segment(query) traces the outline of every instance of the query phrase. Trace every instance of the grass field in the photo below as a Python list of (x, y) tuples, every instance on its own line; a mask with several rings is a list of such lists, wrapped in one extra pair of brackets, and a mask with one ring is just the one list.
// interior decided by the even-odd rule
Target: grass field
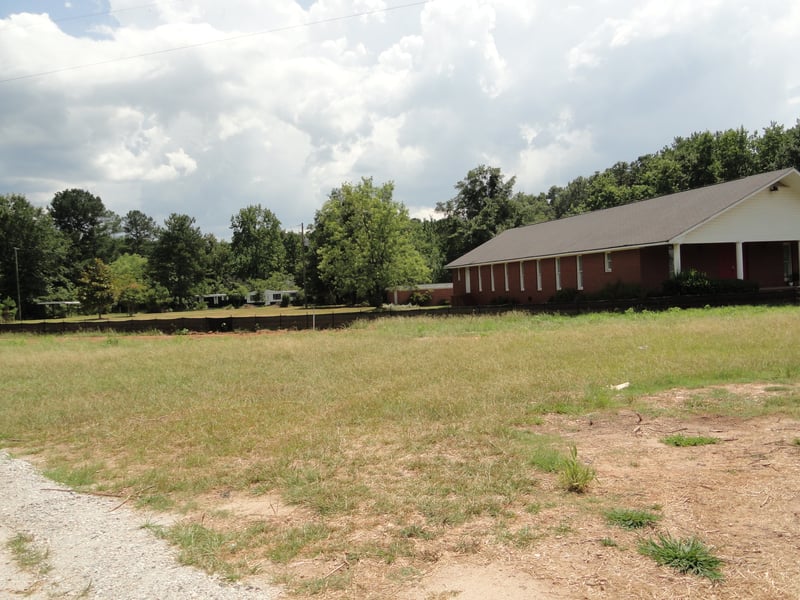
[[(585, 493), (569, 493), (570, 485), (559, 486), (574, 443), (539, 427), (549, 415), (584, 417), (628, 409), (645, 418), (703, 415), (744, 418), (778, 414), (800, 419), (800, 398), (794, 386), (800, 381), (800, 311), (790, 308), (737, 308), (571, 317), (513, 314), (494, 317), (397, 318), (360, 323), (348, 330), (249, 335), (62, 337), (0, 336), (3, 393), (0, 397), (0, 446), (36, 460), (50, 477), (81, 489), (131, 496), (139, 505), (186, 515), (176, 526), (159, 531), (183, 547), (185, 560), (236, 578), (258, 569), (272, 573), (299, 595), (334, 592), (352, 585), (352, 569), (311, 577), (294, 567), (303, 560), (406, 566), (398, 577), (412, 578), (432, 561), (436, 539), (467, 553), (480, 532), (498, 546), (524, 548), (546, 535), (569, 535), (568, 523), (535, 531), (519, 525), (520, 516), (559, 506), (603, 516), (612, 507), (592, 500), (592, 478)], [(658, 407), (641, 399), (664, 390), (761, 381), (778, 391), (770, 401), (755, 403), (731, 394)], [(288, 519), (246, 518), (221, 508), (229, 498), (263, 499), (276, 515), (286, 506), (295, 511)], [(630, 382), (622, 391), (611, 386)], [(582, 457), (579, 440), (574, 457)]]

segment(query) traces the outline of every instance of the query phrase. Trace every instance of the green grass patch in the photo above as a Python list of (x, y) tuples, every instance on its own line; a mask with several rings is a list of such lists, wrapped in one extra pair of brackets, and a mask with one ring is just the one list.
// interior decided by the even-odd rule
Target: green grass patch
[(658, 564), (668, 566), (684, 574), (690, 574), (710, 579), (714, 581), (722, 580), (723, 576), (721, 570), (722, 560), (712, 554), (711, 550), (701, 541), (694, 537), (684, 538), (675, 538), (669, 535), (659, 534), (658, 538), (643, 540), (639, 547), (639, 553), (654, 559)]
[(655, 513), (647, 510), (631, 509), (617, 509), (610, 510), (605, 513), (605, 517), (608, 523), (622, 528), (630, 530), (653, 526), (661, 519), (661, 515)]
[(234, 533), (224, 533), (218, 532), (196, 523), (182, 523), (170, 527), (148, 526), (156, 535), (169, 541), (177, 546), (179, 550), (178, 560), (183, 564), (219, 574), (231, 581), (236, 580), (244, 573), (252, 573), (243, 562), (235, 560), (235, 553), (240, 537)]
[(103, 468), (102, 463), (96, 463), (72, 467), (67, 463), (59, 461), (59, 464), (43, 471), (44, 476), (54, 481), (75, 489), (83, 489), (93, 486), (98, 480), (98, 474)]
[(18, 533), (7, 541), (6, 546), (11, 554), (12, 558), (19, 568), (27, 572), (37, 575), (44, 575), (49, 572), (52, 568), (48, 561), (49, 555), (49, 551), (40, 547), (31, 535), (23, 533)]
[(269, 546), (268, 557), (273, 561), (279, 563), (287, 563), (299, 555), (303, 549), (311, 544), (329, 538), (330, 530), (326, 525), (319, 523), (310, 523), (297, 527), (291, 527), (269, 535)]
[(718, 444), (721, 440), (719, 438), (707, 436), (688, 436), (680, 434), (673, 435), (667, 436), (659, 440), (664, 444), (677, 447), (689, 447)]

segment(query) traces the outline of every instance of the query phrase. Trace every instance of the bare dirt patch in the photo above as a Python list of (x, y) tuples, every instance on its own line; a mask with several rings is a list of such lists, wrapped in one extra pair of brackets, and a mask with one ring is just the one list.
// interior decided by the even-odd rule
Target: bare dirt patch
[[(626, 409), (580, 417), (550, 415), (534, 430), (556, 434), (578, 446), (580, 458), (597, 469), (597, 479), (583, 497), (558, 491), (555, 478), (541, 477), (541, 488), (557, 498), (532, 513), (516, 506), (503, 540), (490, 520), (472, 521), (430, 541), (415, 540), (413, 556), (388, 563), (371, 559), (349, 564), (344, 554), (340, 563), (296, 564), (299, 576), (349, 575), (340, 589), (321, 589), (315, 598), (400, 598), (406, 600), (501, 598), (512, 600), (545, 598), (672, 599), (676, 598), (751, 599), (792, 599), (800, 597), (800, 445), (800, 421), (774, 416), (751, 418), (714, 414), (713, 403), (723, 403), (730, 395), (745, 396), (755, 405), (784, 394), (787, 388), (758, 385), (737, 385), (691, 390), (675, 390), (646, 399), (660, 416)], [(716, 583), (659, 566), (637, 551), (641, 540), (659, 533), (700, 538), (723, 562), (724, 581)], [(612, 508), (652, 510), (662, 517), (656, 527), (630, 532), (608, 523), (603, 514)], [(674, 432), (720, 438), (716, 445), (682, 448), (666, 445), (659, 440)], [(669, 407), (701, 406), (705, 412), (687, 417), (669, 416)], [(382, 531), (374, 527), (370, 533), (380, 538)]]

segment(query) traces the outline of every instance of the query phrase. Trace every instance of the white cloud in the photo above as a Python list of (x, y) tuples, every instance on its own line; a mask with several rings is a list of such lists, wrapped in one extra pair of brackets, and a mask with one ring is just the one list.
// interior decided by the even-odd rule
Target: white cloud
[[(562, 174), (563, 167), (571, 162), (592, 160), (596, 154), (592, 132), (588, 129), (582, 129), (575, 126), (571, 110), (566, 108), (561, 111), (556, 121), (544, 124), (523, 124), (520, 128), (520, 136), (526, 144), (519, 153), (513, 172), (517, 174), (518, 181), (525, 189), (543, 191), (551, 185), (559, 182), (553, 180), (554, 175)], [(539, 139), (546, 140), (537, 143)]]
[[(387, 0), (241, 1), (189, 0), (148, 4), (126, 0), (111, 0), (103, 37), (71, 35), (45, 15), (19, 14), (0, 19), (0, 80), (53, 71), (57, 74), (0, 83), (0, 193), (20, 192), (41, 200), (66, 187), (92, 187), (118, 213), (137, 208), (159, 218), (176, 211), (192, 214), (204, 230), (227, 236), (230, 216), (243, 205), (258, 202), (271, 208), (288, 228), (311, 219), (331, 188), (364, 176), (396, 181), (395, 195), (420, 215), (453, 195), (453, 185), (479, 163), (489, 163), (518, 178), (518, 188), (533, 193), (648, 152), (699, 129), (760, 128), (775, 120), (792, 127), (800, 100), (800, 78), (790, 60), (800, 39), (800, 0), (677, 0), (671, 3), (629, 0), (575, 1), (570, 4), (516, 0), (437, 0), (418, 7), (377, 12), (395, 5)], [(364, 18), (344, 18), (371, 11)]]
[(117, 129), (119, 138), (117, 142), (101, 151), (93, 161), (100, 171), (100, 176), (104, 179), (114, 182), (126, 181), (167, 182), (192, 173), (197, 169), (197, 163), (181, 147), (169, 152), (170, 139), (154, 118), (149, 118), (133, 109), (125, 108), (118, 110), (110, 120)]

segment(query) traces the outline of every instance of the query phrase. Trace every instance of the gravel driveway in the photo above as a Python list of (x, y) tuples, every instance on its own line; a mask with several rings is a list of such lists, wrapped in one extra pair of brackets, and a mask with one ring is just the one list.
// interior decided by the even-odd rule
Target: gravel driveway
[[(11, 458), (0, 450), (0, 598), (23, 597), (36, 600), (57, 598), (76, 599), (152, 600), (156, 599), (265, 600), (280, 597), (278, 588), (259, 589), (225, 583), (192, 568), (178, 565), (174, 549), (141, 526), (147, 523), (146, 516), (129, 510), (117, 500), (73, 492), (40, 476), (29, 463)], [(49, 569), (42, 573), (38, 569), (21, 570), (12, 557), (7, 542), (21, 534), (32, 540), (29, 545), (40, 550)]]

